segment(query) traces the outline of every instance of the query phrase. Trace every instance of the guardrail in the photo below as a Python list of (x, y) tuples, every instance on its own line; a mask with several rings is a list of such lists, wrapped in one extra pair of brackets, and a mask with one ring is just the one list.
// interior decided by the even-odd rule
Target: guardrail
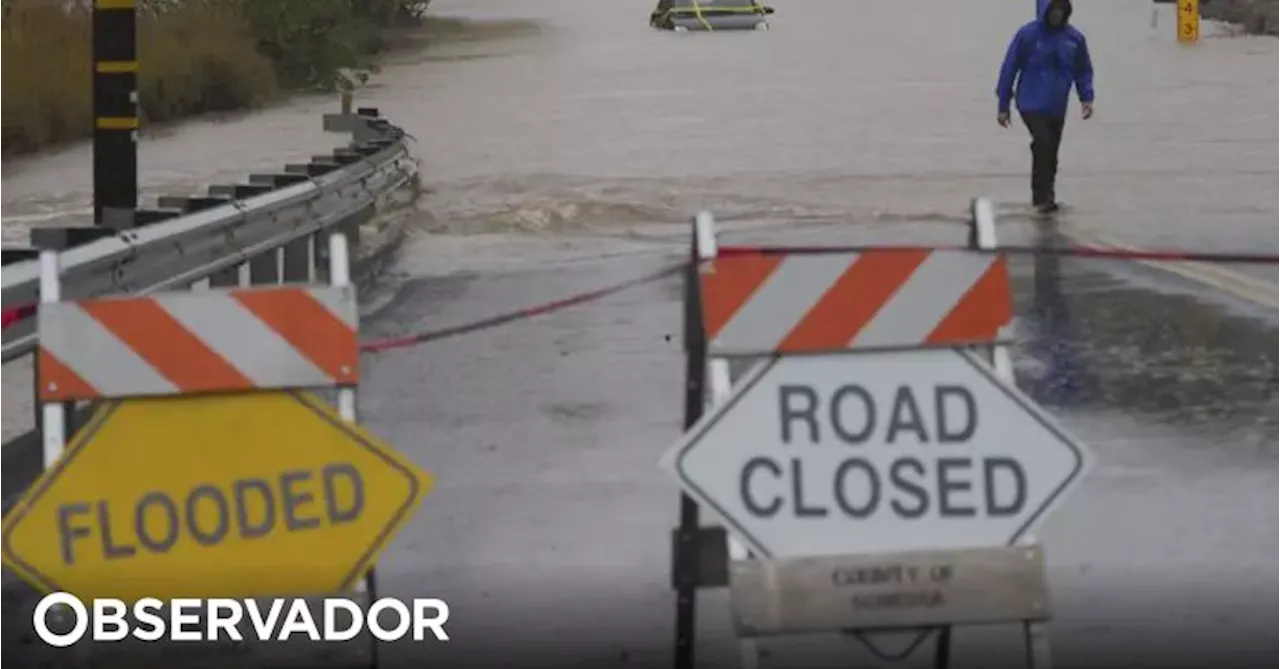
[[(139, 211), (140, 227), (116, 232), (89, 227), (82, 230), (92, 240), (68, 248), (68, 230), (32, 230), (33, 243), (44, 248), (59, 248), (63, 299), (188, 289), (205, 280), (212, 287), (319, 281), (327, 280), (327, 235), (338, 229), (348, 236), (353, 255), (359, 253), (359, 227), (375, 215), (381, 201), (417, 177), (418, 162), (409, 154), (406, 134), (369, 107), (354, 113), (324, 115), (325, 130), (352, 133), (352, 143), (327, 155), (314, 156), (309, 163), (287, 165), (280, 173), (252, 174), (246, 183), (210, 186), (207, 197), (160, 197), (158, 209)], [(38, 420), (34, 429), (3, 444), (5, 511), (43, 469)], [(7, 311), (39, 301), (39, 262), (35, 258), (6, 264), (0, 277), (0, 300)], [(2, 361), (6, 364), (34, 353), (38, 340), (33, 317), (4, 328)], [(383, 258), (360, 257), (353, 275), (369, 274)]]

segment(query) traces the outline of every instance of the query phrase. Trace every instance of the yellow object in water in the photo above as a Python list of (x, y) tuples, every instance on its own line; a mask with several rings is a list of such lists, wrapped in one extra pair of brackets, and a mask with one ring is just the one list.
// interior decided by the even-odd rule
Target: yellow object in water
[(1200, 0), (1178, 0), (1177, 23), (1177, 38), (1179, 42), (1188, 43), (1194, 43), (1198, 42), (1200, 30)]

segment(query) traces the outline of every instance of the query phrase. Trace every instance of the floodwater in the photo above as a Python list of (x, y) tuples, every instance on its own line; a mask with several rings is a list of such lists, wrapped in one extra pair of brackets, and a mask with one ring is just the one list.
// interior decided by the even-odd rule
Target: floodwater
[[(959, 243), (970, 197), (990, 196), (999, 204), (1001, 240), (1013, 244), (1122, 243), (1136, 246), (1276, 252), (1277, 244), (1277, 42), (1207, 25), (1198, 46), (1174, 43), (1171, 10), (1140, 0), (1076, 0), (1075, 23), (1087, 33), (1097, 72), (1097, 116), (1068, 119), (1058, 193), (1068, 206), (1054, 227), (1026, 216), (1028, 154), (1026, 130), (995, 125), (994, 77), (1009, 36), (1033, 12), (1031, 0), (849, 2), (814, 0), (779, 6), (769, 32), (676, 35), (647, 28), (648, 1), (435, 0), (426, 48), (395, 54), (357, 103), (377, 107), (414, 135), (427, 191), (417, 204), (416, 234), (369, 305), (368, 337), (450, 326), (636, 276), (681, 256), (691, 213), (711, 209), (723, 224), (725, 240), (740, 243)], [(674, 602), (668, 588), (669, 530), (676, 520), (676, 487), (655, 468), (660, 453), (678, 435), (681, 379), (679, 285), (654, 284), (587, 306), (477, 334), (369, 358), (361, 391), (362, 419), (439, 478), (438, 487), (380, 564), (380, 587), (388, 594), (449, 597), (456, 610), (456, 642), (446, 647), (395, 646), (384, 661), (454, 660), (462, 666), (478, 652), (555, 657), (557, 666), (657, 665), (668, 658)], [(1250, 643), (1275, 646), (1277, 427), (1276, 266), (1176, 273), (1127, 262), (1022, 257), (1013, 260), (1017, 312), (1015, 354), (1020, 386), (1098, 452), (1099, 465), (1082, 488), (1039, 533), (1048, 551), (1058, 617), (1050, 627), (1059, 666), (1102, 666), (1131, 652), (1207, 666), (1233, 666)], [(330, 100), (307, 98), (265, 112), (179, 126), (141, 144), (142, 178), (150, 193), (178, 193), (321, 152), (336, 141), (318, 130)], [(20, 238), (24, 226), (85, 217), (89, 182), (86, 146), (4, 166), (5, 239)], [(702, 605), (703, 656), (716, 667), (737, 660), (723, 591)], [(974, 659), (994, 644), (1018, 654), (1011, 636), (959, 635), (956, 660)], [(816, 660), (802, 640), (763, 643), (781, 667)], [(854, 642), (823, 638), (845, 665), (870, 660)], [(23, 415), (5, 400), (6, 436)]]
[[(397, 54), (370, 88), (360, 91), (359, 104), (378, 106), (415, 135), (433, 195), (424, 203), (436, 225), (464, 232), (546, 231), (681, 219), (698, 207), (742, 218), (840, 217), (867, 220), (957, 217), (976, 194), (1019, 206), (1029, 198), (1027, 134), (1019, 125), (1004, 131), (994, 124), (994, 77), (1009, 36), (1033, 12), (1031, 0), (975, 0), (959, 3), (912, 0), (872, 3), (815, 0), (779, 8), (769, 33), (673, 34), (647, 28), (648, 1), (437, 0), (432, 10), (441, 20), (427, 38), (430, 48)], [(1087, 123), (1072, 117), (1067, 125), (1059, 191), (1078, 227), (1108, 231), (1141, 245), (1274, 249), (1277, 212), (1276, 39), (1269, 37), (1229, 37), (1211, 24), (1196, 47), (1176, 44), (1167, 5), (1153, 29), (1151, 4), (1142, 0), (1080, 0), (1074, 20), (1088, 35), (1096, 66), (1097, 116)], [(333, 141), (319, 131), (319, 113), (333, 102), (312, 97), (260, 114), (179, 126), (141, 144), (141, 180), (149, 193), (191, 192), (203, 184), (317, 153)], [(86, 214), (90, 182), (87, 146), (6, 166), (3, 183), (5, 230), (13, 237), (24, 223)]]

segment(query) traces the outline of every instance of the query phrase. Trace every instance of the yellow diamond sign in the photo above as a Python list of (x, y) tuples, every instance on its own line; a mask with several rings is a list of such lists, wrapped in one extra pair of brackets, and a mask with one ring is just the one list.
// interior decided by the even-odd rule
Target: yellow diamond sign
[(248, 394), (135, 398), (104, 404), (79, 432), (55, 465), (35, 483), (2, 522), (3, 563), (41, 590), (70, 592), (82, 598), (111, 597), (132, 601), (145, 597), (253, 597), (326, 593), (352, 588), (365, 575), (396, 531), (409, 519), (431, 487), (433, 480), (374, 435), (340, 418), (328, 403), (306, 392), (265, 392)]

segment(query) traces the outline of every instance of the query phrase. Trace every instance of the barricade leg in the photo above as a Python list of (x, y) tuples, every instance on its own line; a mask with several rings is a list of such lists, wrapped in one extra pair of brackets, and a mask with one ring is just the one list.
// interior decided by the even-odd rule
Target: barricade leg
[[(41, 403), (38, 388), (35, 402), (41, 407), (41, 419), (39, 427), (42, 440), (43, 458), (43, 467), (46, 472), (55, 464), (65, 448), (69, 422), (74, 412), (74, 403), (63, 403), (57, 402)], [(49, 249), (41, 250), (39, 258), (40, 266), (40, 302), (46, 304), (60, 302), (60, 257), (58, 251)], [(64, 659), (68, 666), (83, 666), (87, 664), (88, 651), (85, 644), (77, 644)], [(70, 613), (60, 604), (57, 608), (50, 610), (53, 616), (67, 617)]]
[[(992, 250), (998, 247), (995, 225), (994, 206), (988, 198), (975, 198), (971, 205), (971, 214), (972, 233), (970, 243), (973, 248), (981, 250)], [(1031, 669), (1049, 669), (1051, 665), (1047, 627), (1045, 623), (1040, 621), (1025, 621), (1023, 625), (1023, 633), (1026, 650), (1027, 666)], [(1016, 384), (1010, 353), (1006, 344), (997, 343), (989, 347), (990, 360), (997, 376), (1010, 385)], [(1022, 538), (1019, 543), (1025, 545), (1034, 545), (1036, 541), (1035, 537), (1029, 535)], [(1005, 339), (1006, 332), (1001, 332), (1001, 339)]]
[[(329, 235), (328, 271), (332, 285), (340, 287), (351, 286), (348, 239), (347, 235), (340, 231)], [(338, 413), (343, 420), (354, 423), (358, 421), (357, 389), (352, 386), (338, 389)], [(376, 598), (375, 569), (370, 568), (364, 579), (356, 587), (356, 592), (367, 595), (370, 606)], [(370, 667), (377, 667), (378, 658), (378, 641), (370, 634)]]
[[(49, 469), (56, 461), (61, 454), (65, 445), (67, 415), (72, 405), (52, 402), (42, 404), (41, 412), (42, 416), (41, 426), (44, 469)], [(40, 301), (47, 304), (60, 302), (60, 263), (58, 251), (44, 249), (40, 254)]]
[[(711, 408), (724, 402), (730, 395), (732, 382), (728, 361), (721, 358), (711, 358), (707, 365), (707, 378), (709, 387), (707, 395), (707, 407)], [(704, 261), (714, 259), (717, 254), (717, 243), (713, 216), (704, 213), (695, 220), (695, 241), (697, 245), (696, 254), (699, 260)], [(757, 669), (759, 662), (759, 648), (755, 639), (740, 639), (741, 669)], [(727, 539), (729, 561), (751, 560), (753, 556), (748, 549), (730, 535)]]

